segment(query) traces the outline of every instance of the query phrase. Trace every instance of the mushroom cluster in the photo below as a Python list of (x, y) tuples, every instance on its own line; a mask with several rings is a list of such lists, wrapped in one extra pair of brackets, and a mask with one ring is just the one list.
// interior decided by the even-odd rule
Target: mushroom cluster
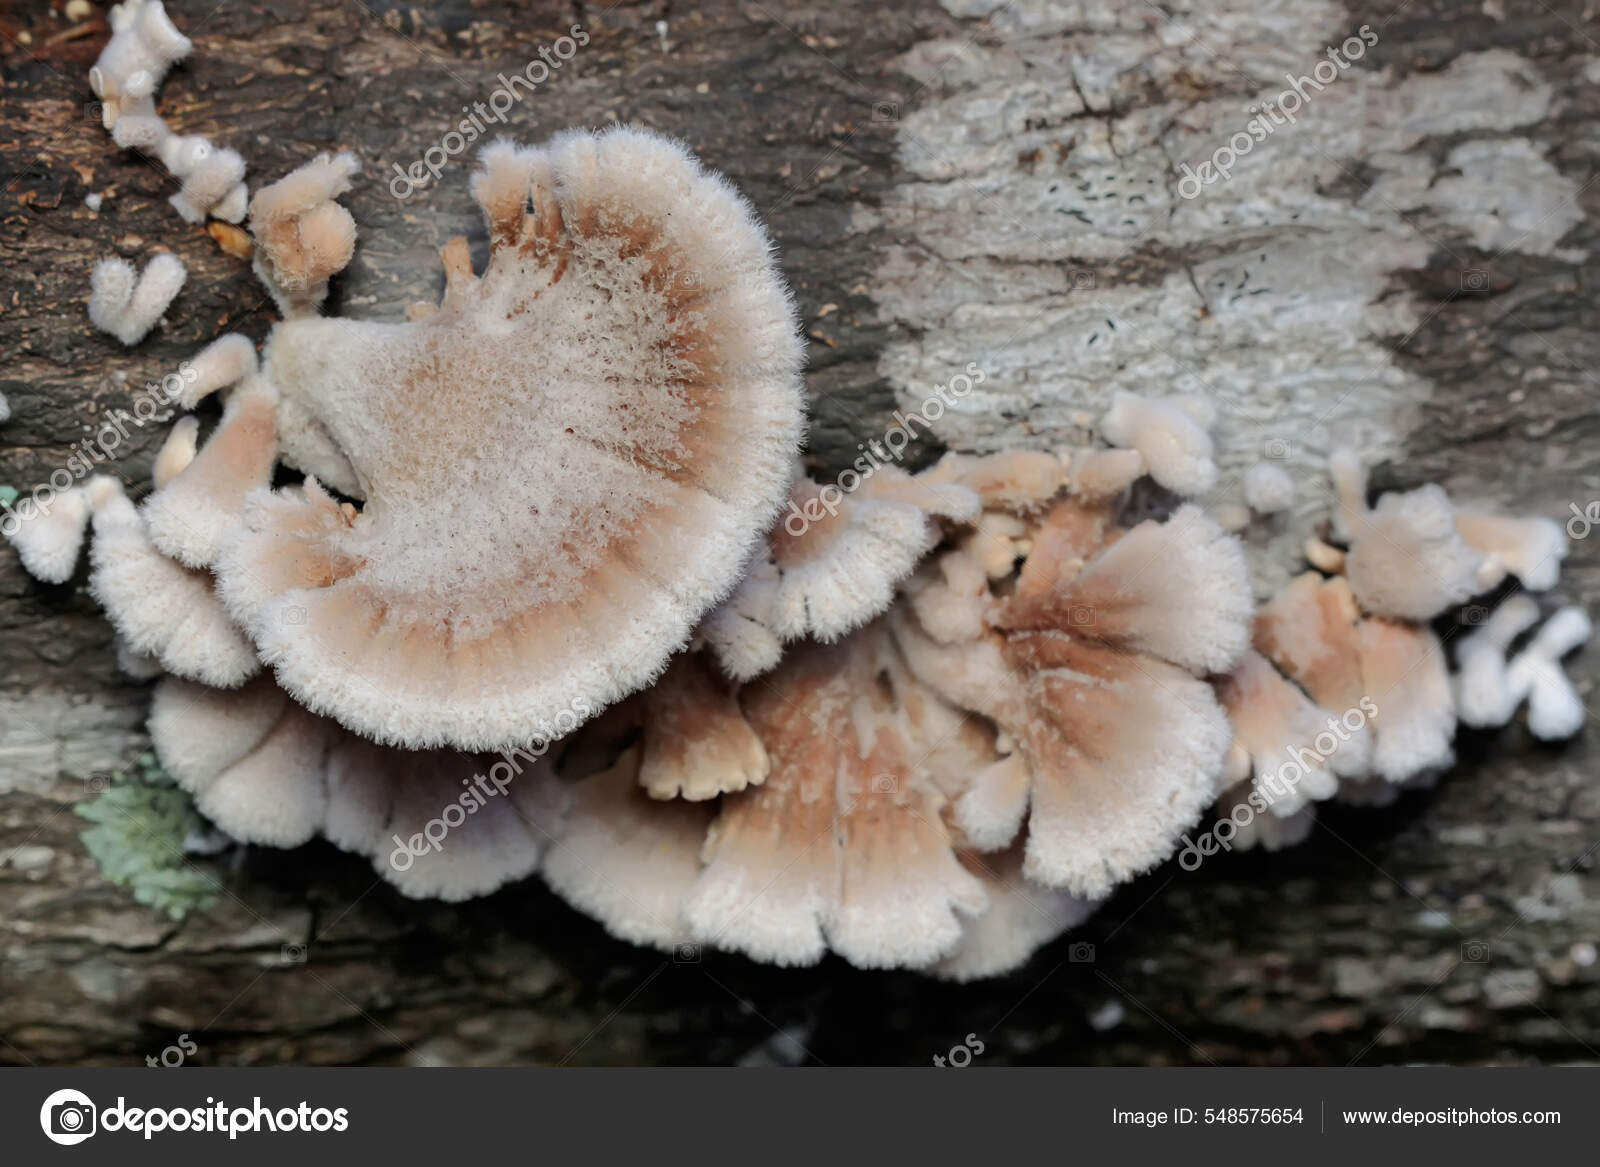
[[(911, 968), (958, 979), (1002, 974), (1083, 919), (1119, 885), (1187, 850), (1214, 807), (1231, 846), (1281, 846), (1305, 837), (1324, 799), (1382, 802), (1449, 767), (1456, 724), (1505, 725), (1525, 701), (1535, 734), (1570, 736), (1583, 713), (1558, 660), (1589, 635), (1582, 613), (1565, 608), (1512, 655), (1540, 612), (1521, 592), (1480, 619), (1458, 647), (1456, 676), (1431, 622), (1514, 575), (1528, 591), (1551, 587), (1566, 543), (1554, 524), (1456, 509), (1436, 486), (1368, 502), (1364, 471), (1346, 454), (1332, 461), (1339, 504), (1326, 538), (1306, 547), (1312, 568), (1258, 608), (1235, 517), (1200, 505), (1218, 481), (1207, 400), (1118, 393), (1088, 447), (948, 456), (918, 473), (876, 464), (850, 487), (808, 478), (797, 459), (804, 419), (799, 332), (765, 232), (741, 197), (679, 144), (637, 129), (488, 147), (471, 187), (485, 218), (491, 257), (476, 273), (464, 237), (446, 243), (444, 296), (394, 323), (321, 316), (329, 282), (353, 257), (357, 225), (339, 201), (358, 170), (350, 155), (322, 155), (249, 200), (255, 269), (282, 313), (259, 354), (247, 337), (224, 335), (192, 359), (177, 403), (190, 412), (220, 391), (222, 411), (203, 444), (196, 413), (175, 422), (141, 503), (106, 475), (75, 487), (12, 536), (26, 568), (47, 581), (70, 580), (91, 528), (89, 586), (115, 628), (124, 669), (156, 681), (149, 730), (161, 763), (223, 832), (244, 843), (291, 848), (319, 836), (361, 855), (406, 896), (467, 899), (533, 874), (623, 940), (669, 948), (691, 942), (792, 966), (835, 953), (861, 968)], [(154, 84), (190, 48), (153, 1), (128, 0), (93, 81), (113, 129), (154, 115)], [(1275, 469), (1245, 476), (1250, 511), (1268, 517), (1288, 507), (1294, 485)]]

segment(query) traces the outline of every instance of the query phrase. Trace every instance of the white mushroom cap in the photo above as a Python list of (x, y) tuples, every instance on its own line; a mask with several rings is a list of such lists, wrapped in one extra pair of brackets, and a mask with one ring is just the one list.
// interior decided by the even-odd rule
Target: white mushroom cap
[(1489, 581), (1485, 586), (1494, 586), (1508, 570), (1530, 591), (1546, 591), (1558, 581), (1562, 561), (1568, 552), (1568, 537), (1559, 524), (1544, 518), (1518, 518), (1462, 510), (1455, 516), (1458, 532), (1467, 544), (1488, 558), (1490, 562), (1485, 570)]
[(160, 251), (148, 262), (142, 275), (138, 275), (126, 260), (110, 257), (101, 260), (92, 273), (88, 312), (95, 327), (114, 336), (127, 347), (138, 344), (155, 325), (182, 288), (187, 276), (185, 265), (176, 255)]
[(205, 572), (192, 571), (162, 554), (152, 543), (141, 516), (115, 479), (97, 475), (85, 486), (93, 517), (94, 537), (90, 551), (90, 589), (132, 652), (156, 657), (169, 672), (221, 688), (232, 688), (258, 672), (261, 665), (251, 644), (228, 618)]
[(1285, 469), (1271, 462), (1263, 462), (1250, 466), (1243, 478), (1243, 491), (1245, 500), (1251, 511), (1262, 516), (1287, 511), (1293, 505), (1295, 493), (1295, 482)]
[(1429, 620), (1495, 582), (1484, 557), (1463, 540), (1456, 523), (1456, 512), (1442, 488), (1431, 484), (1409, 492), (1385, 494), (1372, 511), (1365, 508), (1366, 475), (1353, 451), (1336, 451), (1329, 463), (1339, 498), (1337, 524), (1351, 541), (1344, 568), (1352, 590), (1363, 611), (1393, 619), (1417, 621)]
[(1216, 484), (1218, 470), (1213, 460), (1213, 445), (1207, 430), (1215, 414), (1200, 408), (1194, 398), (1146, 398), (1123, 390), (1113, 395), (1112, 405), (1100, 422), (1101, 432), (1112, 445), (1139, 451), (1150, 475), (1156, 482), (1182, 496), (1191, 497), (1205, 492)]
[(1462, 723), (1476, 727), (1500, 727), (1510, 722), (1523, 695), (1512, 688), (1507, 677), (1507, 653), (1512, 642), (1539, 620), (1538, 604), (1530, 597), (1520, 593), (1510, 597), (1493, 611), (1481, 626), (1463, 638), (1457, 650), (1456, 696), (1458, 713)]
[[(586, 715), (647, 684), (736, 578), (782, 503), (801, 426), (800, 346), (766, 238), (745, 203), (678, 145), (635, 130), (562, 136), (545, 151), (553, 186), (529, 191), (542, 214), (525, 214), (518, 240), (494, 251), (488, 270), (426, 321), (403, 325), (303, 318), (280, 323), (266, 347), (265, 373), (303, 415), (319, 421), (362, 485), (367, 506), (346, 520), (326, 498), (258, 495), (240, 535), (216, 563), (222, 593), (296, 699), (381, 743), (489, 749), (533, 735), (556, 736), (573, 708)], [(304, 611), (298, 627), (275, 619), (285, 606)], [(487, 436), (498, 435), (495, 458), (483, 456)]]
[(1563, 740), (1577, 734), (1587, 715), (1581, 698), (1560, 667), (1560, 659), (1587, 641), (1592, 634), (1592, 624), (1583, 609), (1567, 606), (1553, 615), (1506, 669), (1507, 685), (1519, 701), (1524, 693), (1528, 700), (1528, 722), (1530, 731), (1541, 740)]
[(409, 897), (458, 900), (482, 895), (534, 871), (559, 814), (560, 798), (547, 762), (520, 751), (496, 760), (449, 751), (397, 751), (363, 741), (294, 704), (267, 676), (229, 692), (169, 678), (156, 687), (150, 722), (152, 741), (165, 769), (196, 798), (197, 808), (234, 839), (278, 847), (294, 847), (321, 833), (341, 848), (369, 857), (378, 873)]
[(1376, 712), (1369, 712), (1375, 736), (1371, 766), (1376, 775), (1390, 782), (1400, 782), (1428, 771), (1444, 769), (1454, 762), (1452, 743), (1456, 722), (1452, 690), (1440, 641), (1429, 628), (1374, 617), (1358, 624), (1358, 641), (1364, 687)]
[(1385, 494), (1349, 547), (1345, 572), (1361, 608), (1375, 615), (1414, 621), (1427, 620), (1470, 597), (1484, 586), (1484, 558), (1462, 540), (1456, 527), (1454, 508), (1441, 488), (1430, 484), (1410, 492)]
[(611, 768), (577, 782), (556, 838), (542, 860), (541, 873), (549, 886), (572, 906), (601, 922), (618, 939), (669, 950), (692, 939), (683, 913), (684, 902), (702, 871), (700, 852), (715, 811), (712, 805), (677, 799), (664, 803), (649, 798), (639, 784), (640, 751), (628, 750)]
[[(161, 146), (170, 136), (170, 131), (164, 120), (155, 114), (153, 101), (149, 97), (123, 98), (118, 104), (122, 111), (115, 119), (115, 123), (111, 130), (113, 140), (119, 148), (158, 153)], [(112, 103), (106, 102), (108, 111)]]
[(19, 513), (16, 531), (9, 537), (27, 571), (36, 578), (46, 582), (60, 584), (71, 578), (81, 551), (90, 510), (87, 492), (82, 486), (71, 488), (55, 496), (48, 508), (25, 519)]
[[(786, 641), (809, 636), (831, 641), (861, 625), (890, 606), (896, 583), (905, 578), (939, 538), (930, 514), (915, 504), (846, 496), (839, 501), (839, 513), (810, 526), (799, 537), (791, 537), (787, 524), (778, 524), (771, 537), (778, 574), (772, 612), (773, 629)], [(822, 492), (814, 483), (803, 480), (790, 495), (803, 506)]]
[(237, 222), (242, 215), (246, 198), (243, 182), (246, 167), (242, 156), (232, 149), (216, 146), (203, 136), (174, 136), (161, 141), (159, 152), (163, 163), (172, 174), (182, 180), (181, 189), (168, 200), (185, 220), (192, 223), (203, 222), (207, 216), (220, 210), (228, 212), (217, 216)]
[(258, 377), (250, 377), (230, 392), (221, 423), (205, 445), (183, 471), (149, 497), (143, 509), (151, 538), (162, 552), (191, 567), (208, 567), (216, 560), (223, 537), (232, 535), (241, 523), (245, 497), (270, 481), (277, 451), (276, 410), (277, 396), (270, 384)]

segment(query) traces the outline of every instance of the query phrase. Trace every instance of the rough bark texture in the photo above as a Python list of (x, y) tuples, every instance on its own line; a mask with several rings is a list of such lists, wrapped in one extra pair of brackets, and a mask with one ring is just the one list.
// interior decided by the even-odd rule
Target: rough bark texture
[[(106, 882), (82, 847), (72, 805), (138, 753), (146, 690), (116, 675), (107, 628), (78, 580), (58, 588), (31, 582), (8, 550), (0, 564), (0, 1063), (135, 1063), (189, 1033), (202, 1063), (724, 1063), (753, 1060), (926, 1064), (972, 1033), (985, 1043), (978, 1063), (1227, 1064), (1600, 1060), (1600, 900), (1600, 798), (1591, 733), (1566, 749), (1537, 748), (1522, 729), (1461, 741), (1462, 764), (1437, 788), (1385, 810), (1333, 810), (1306, 845), (1282, 855), (1223, 856), (1190, 875), (1170, 865), (1124, 889), (1088, 925), (1007, 980), (962, 988), (828, 965), (786, 972), (715, 955), (677, 961), (615, 943), (531, 882), (459, 908), (403, 901), (357, 860), (320, 845), (287, 854), (253, 850), (214, 867), (228, 889), (215, 907), (174, 926)], [(433, 249), (457, 231), (484, 245), (466, 190), (468, 157), (403, 202), (385, 184), (449, 128), (460, 109), (580, 21), (592, 42), (511, 113), (508, 131), (525, 140), (618, 117), (682, 135), (743, 188), (772, 224), (811, 339), (814, 462), (842, 467), (921, 371), (882, 356), (921, 343), (917, 313), (876, 297), (879, 282), (905, 281), (885, 259), (927, 247), (896, 137), (901, 122), (942, 95), (903, 64), (916, 45), (948, 38), (1003, 52), (1010, 5), (701, 3), (592, 6), (453, 0), (434, 6), (174, 1), (169, 7), (198, 50), (165, 84), (160, 107), (179, 131), (205, 133), (244, 152), (254, 186), (331, 147), (356, 150), (367, 169), (349, 200), (363, 239), (334, 308), (389, 318), (441, 285)], [(1596, 71), (1600, 20), (1569, 0), (1413, 0), (1338, 20), (1383, 28), (1370, 60), (1397, 86), (1494, 47), (1523, 57), (1552, 92), (1546, 115), (1522, 129), (1569, 185), (1578, 222), (1552, 247), (1480, 246), (1440, 225), (1422, 263), (1406, 261), (1369, 300), (1414, 304), (1415, 327), (1370, 337), (1410, 382), (1429, 387), (1379, 479), (1385, 486), (1431, 480), (1557, 516), (1600, 496), (1593, 283)], [(103, 413), (224, 329), (263, 336), (273, 317), (248, 269), (167, 207), (171, 182), (156, 164), (115, 150), (92, 111), (84, 76), (104, 40), (103, 10), (75, 25), (35, 0), (2, 11), (0, 386), (15, 414), (0, 432), (0, 483), (42, 482)], [(83, 309), (91, 264), (108, 251), (144, 257), (155, 242), (179, 252), (191, 276), (166, 325), (133, 351), (90, 329)], [(1100, 288), (1155, 288), (1172, 274), (1248, 245), (1249, 226), (1224, 226), (1202, 242), (1038, 256), (1029, 279), (1094, 269)], [(1178, 73), (1134, 104), (1250, 96), (1250, 84), (1215, 87)], [(1562, 592), (1595, 606), (1600, 578), (1593, 538), (1574, 546)], [(1448, 129), (1409, 146), (1436, 183), (1467, 133)], [(1343, 175), (1319, 193), (1356, 200), (1381, 166), (1367, 166), (1358, 132)], [(162, 426), (148, 427), (119, 452), (123, 478), (143, 481)], [(1016, 151), (1015, 174), (1075, 162), (1027, 141)], [(1015, 282), (968, 289), (966, 303), (1026, 300)], [(1593, 649), (1572, 668), (1588, 699), (1600, 657)], [(920, 280), (967, 278), (936, 254)], [(1026, 411), (1014, 420), (1017, 441), (1038, 437)], [(1151, 6), (1141, 17), (1154, 29), (1172, 14)], [(961, 262), (1006, 266), (980, 250)]]

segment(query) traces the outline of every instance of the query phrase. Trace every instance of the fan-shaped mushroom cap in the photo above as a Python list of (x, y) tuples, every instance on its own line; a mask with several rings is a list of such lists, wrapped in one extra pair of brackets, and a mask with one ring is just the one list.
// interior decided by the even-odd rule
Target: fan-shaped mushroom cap
[(685, 653), (676, 658), (663, 677), (641, 696), (645, 706), (643, 747), (638, 780), (652, 798), (702, 801), (762, 783), (771, 766), (760, 740), (743, 717), (734, 694), (699, 653)]
[(87, 492), (83, 487), (74, 487), (56, 495), (48, 509), (18, 522), (15, 532), (8, 537), (18, 553), (24, 567), (35, 578), (51, 583), (63, 583), (72, 577), (81, 551), (90, 510)]
[(541, 863), (542, 876), (554, 891), (574, 907), (602, 923), (616, 938), (669, 950), (692, 939), (681, 907), (702, 870), (700, 852), (715, 812), (712, 805), (677, 799), (665, 803), (649, 798), (640, 785), (640, 751), (631, 748), (613, 766), (576, 783), (556, 838)]
[(156, 657), (169, 672), (222, 688), (237, 686), (261, 669), (254, 648), (227, 616), (206, 573), (192, 571), (162, 554), (151, 541), (143, 519), (116, 480), (97, 475), (85, 487), (93, 516), (94, 538), (90, 547), (91, 590), (132, 652)]
[(262, 377), (250, 377), (231, 391), (219, 427), (184, 470), (149, 497), (143, 508), (151, 539), (162, 552), (193, 568), (211, 566), (225, 537), (231, 535), (240, 523), (245, 496), (270, 482), (276, 454), (276, 393)]
[(1249, 647), (1249, 622), (1254, 610), (1242, 548), (1197, 507), (1185, 505), (1163, 523), (1142, 522), (1096, 556), (1072, 582), (1072, 602), (1065, 611), (1056, 605), (1054, 613), (1072, 618), (1072, 607), (1089, 609), (1094, 635), (1116, 645), (1156, 656), (1193, 671), (1225, 672)]
[(963, 919), (963, 936), (956, 950), (927, 970), (938, 977), (960, 982), (1004, 975), (1022, 966), (1037, 950), (1085, 921), (1099, 904), (1027, 881), (1022, 873), (1023, 849), (1018, 845), (1002, 853), (979, 855), (964, 850), (957, 857), (983, 888), (989, 907), (982, 915)]
[[(275, 328), (263, 363), (269, 377), (347, 460), (368, 502), (352, 520), (308, 488), (304, 501), (261, 494), (216, 570), (229, 607), (275, 661), (280, 681), (298, 700), (379, 742), (489, 749), (531, 736), (558, 736), (557, 717), (583, 702), (591, 712), (650, 681), (707, 609), (732, 586), (783, 499), (801, 426), (800, 348), (765, 236), (741, 199), (677, 145), (636, 130), (561, 136), (544, 153), (518, 235), (495, 248), (488, 270), (427, 320), (408, 325), (293, 318)], [(273, 618), (285, 606), (305, 611), (296, 628)]]
[(197, 809), (230, 836), (241, 841), (280, 847), (297, 847), (313, 837), (326, 815), (326, 793), (322, 775), (328, 740), (326, 723), (288, 701), (268, 677), (260, 677), (240, 691), (224, 691), (170, 678), (157, 686), (149, 725), (156, 751), (167, 771), (195, 797)]
[(1426, 621), (1497, 582), (1491, 564), (1464, 540), (1457, 528), (1456, 512), (1443, 489), (1433, 483), (1408, 492), (1384, 494), (1373, 509), (1366, 508), (1366, 474), (1356, 453), (1341, 449), (1330, 458), (1330, 470), (1339, 500), (1335, 526), (1350, 540), (1344, 569), (1354, 594), (1363, 611), (1396, 620)]
[(746, 691), (745, 714), (765, 744), (774, 767), (765, 784), (725, 798), (702, 853), (707, 865), (685, 902), (685, 916), (696, 939), (782, 965), (813, 963), (830, 947), (859, 967), (923, 966), (952, 952), (961, 939), (961, 917), (981, 913), (987, 904), (981, 885), (957, 863), (940, 811), (946, 800), (922, 772), (919, 749), (893, 691), (912, 682), (895, 660), (881, 626), (874, 625), (835, 646), (807, 645), (789, 655), (773, 678)]
[[(1253, 767), (1253, 788), (1273, 815), (1286, 818), (1310, 802), (1330, 798), (1339, 787), (1334, 768), (1338, 763), (1340, 739), (1329, 727), (1333, 719), (1273, 667), (1264, 657), (1252, 651), (1230, 672), (1212, 682), (1234, 728), (1234, 746), (1248, 753)], [(1315, 746), (1318, 738), (1326, 733), (1335, 747), (1325, 753)]]
[(1371, 714), (1375, 739), (1371, 760), (1373, 772), (1388, 781), (1399, 782), (1428, 771), (1446, 768), (1454, 761), (1452, 742), (1456, 722), (1453, 696), (1440, 640), (1426, 627), (1373, 617), (1359, 623), (1357, 633), (1364, 687), (1376, 711)]
[(410, 752), (385, 748), (362, 740), (293, 703), (269, 677), (262, 676), (231, 692), (168, 678), (156, 687), (150, 722), (152, 741), (165, 769), (194, 796), (199, 810), (234, 839), (279, 847), (294, 847), (321, 833), (339, 847), (369, 857), (378, 873), (409, 897), (457, 900), (482, 895), (534, 871), (558, 815), (561, 800), (546, 761), (537, 757), (524, 773), (522, 752), (493, 760), (448, 750)]
[(1193, 497), (1214, 487), (1219, 472), (1213, 460), (1213, 445), (1207, 430), (1215, 414), (1195, 399), (1147, 398), (1125, 391), (1118, 391), (1100, 423), (1101, 433), (1114, 446), (1138, 450), (1150, 475), (1156, 482), (1182, 496)]
[(1490, 559), (1487, 578), (1493, 581), (1483, 586), (1493, 586), (1508, 570), (1530, 591), (1546, 591), (1558, 581), (1561, 564), (1568, 551), (1568, 539), (1560, 525), (1545, 518), (1520, 518), (1467, 511), (1457, 512), (1456, 523), (1459, 534), (1468, 545)]
[[(989, 621), (996, 631), (966, 643), (937, 644), (902, 610), (893, 616), (896, 637), (915, 675), (957, 706), (995, 721), (1027, 761), (1033, 777), (1024, 870), (1029, 879), (1093, 899), (1170, 855), (1179, 833), (1193, 824), (1214, 797), (1232, 731), (1210, 688), (1189, 670), (1228, 669), (1248, 645), (1249, 580), (1240, 550), (1194, 507), (1181, 508), (1167, 524), (1144, 523), (1083, 562), (1104, 527), (1103, 517), (1066, 502), (1047, 516), (1013, 593), (997, 604)], [(1182, 598), (1172, 593), (1174, 575), (1190, 583)]]

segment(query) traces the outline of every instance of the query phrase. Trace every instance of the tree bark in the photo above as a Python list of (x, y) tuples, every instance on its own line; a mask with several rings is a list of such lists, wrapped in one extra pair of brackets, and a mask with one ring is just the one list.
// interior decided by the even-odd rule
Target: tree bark
[[(387, 185), (498, 83), (580, 23), (591, 41), (510, 112), (506, 131), (525, 141), (620, 118), (681, 136), (742, 189), (772, 228), (810, 340), (811, 464), (828, 474), (969, 359), (993, 373), (983, 394), (913, 452), (1057, 444), (1112, 387), (1191, 378), (1224, 401), (1225, 466), (1245, 466), (1267, 441), (1301, 442), (1311, 452), (1352, 436), (1384, 459), (1380, 485), (1428, 482), (1562, 519), (1600, 496), (1592, 268), (1598, 20), (1588, 6), (1563, 0), (1424, 0), (1352, 11), (1313, 1), (1107, 6), (1041, 0), (786, 4), (751, 2), (572, 4), (447, 0), (426, 9), (387, 4), (171, 2), (168, 10), (197, 47), (159, 96), (168, 122), (242, 151), (253, 189), (326, 149), (351, 148), (366, 166), (348, 200), (362, 240), (328, 310), (390, 320), (442, 287), (436, 247), (465, 232), (481, 265), (486, 245), (467, 191), (471, 154), (454, 157), (438, 183), (398, 200)], [(1089, 924), (1005, 980), (961, 987), (843, 967), (776, 970), (718, 954), (681, 962), (615, 942), (531, 881), (459, 907), (404, 901), (358, 860), (321, 843), (288, 853), (250, 849), (205, 862), (227, 888), (215, 906), (174, 925), (108, 883), (82, 846), (73, 806), (142, 751), (146, 688), (117, 675), (108, 628), (79, 577), (57, 588), (30, 581), (10, 551), (0, 554), (0, 1064), (135, 1064), (189, 1034), (201, 1064), (720, 1063), (755, 1061), (924, 1064), (974, 1032), (986, 1043), (979, 1063), (1226, 1064), (1588, 1061), (1600, 1058), (1600, 808), (1592, 733), (1561, 749), (1536, 746), (1522, 728), (1460, 740), (1461, 763), (1438, 787), (1381, 810), (1331, 809), (1307, 844), (1279, 855), (1223, 855), (1192, 875), (1170, 864), (1122, 889)], [(0, 481), (24, 490), (48, 478), (86, 431), (221, 331), (266, 335), (272, 307), (244, 263), (166, 205), (175, 185), (158, 164), (112, 146), (84, 78), (106, 37), (103, 9), (77, 25), (30, 0), (4, 14), (0, 338), (12, 418), (0, 431)], [(1174, 192), (1180, 164), (1210, 157), (1267, 97), (1365, 23), (1379, 34), (1365, 60), (1224, 183), (1187, 202)], [(132, 350), (88, 326), (87, 274), (105, 253), (145, 258), (155, 243), (178, 252), (191, 274), (165, 325)], [(1593, 540), (1575, 543), (1560, 594), (1594, 606), (1600, 581)], [(142, 483), (164, 426), (132, 431), (114, 471)], [(1600, 656), (1592, 650), (1569, 669), (1588, 699)], [(1322, 505), (1306, 458), (1302, 520)], [(1257, 549), (1259, 565), (1282, 559), (1287, 534)]]

